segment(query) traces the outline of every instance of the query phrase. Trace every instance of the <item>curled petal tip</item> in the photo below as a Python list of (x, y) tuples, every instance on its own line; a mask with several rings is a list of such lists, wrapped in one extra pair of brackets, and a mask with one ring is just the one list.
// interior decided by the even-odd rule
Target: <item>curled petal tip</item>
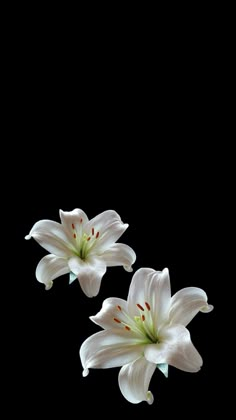
[(206, 313), (211, 312), (214, 308), (214, 306), (209, 304), (208, 304), (204, 306), (199, 310), (202, 312)]
[(123, 266), (126, 271), (129, 272), (133, 272), (133, 270), (132, 266)]
[(47, 283), (45, 286), (45, 290), (50, 290), (52, 288), (53, 284), (52, 280), (51, 282)]
[(31, 234), (30, 236), (29, 234), (25, 236), (24, 239), (28, 240), (31, 239)]
[(150, 392), (152, 391), (148, 391), (147, 394), (147, 402), (150, 406), (154, 401), (154, 398), (152, 393)]
[(89, 369), (84, 369), (82, 373), (83, 377), (84, 377), (88, 376), (89, 372)]

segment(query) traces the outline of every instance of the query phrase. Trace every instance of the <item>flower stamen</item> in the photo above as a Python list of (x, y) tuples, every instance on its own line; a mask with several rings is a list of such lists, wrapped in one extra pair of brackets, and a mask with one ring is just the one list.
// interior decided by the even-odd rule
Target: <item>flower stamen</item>
[(120, 306), (121, 305), (117, 305), (117, 308), (120, 312), (122, 310)]
[(151, 309), (151, 308), (148, 302), (145, 302), (145, 305), (149, 312)]
[(113, 318), (115, 322), (120, 323), (122, 322), (118, 319), (116, 318), (115, 318)]
[(96, 240), (99, 236), (99, 232), (97, 232), (96, 236)]
[(132, 330), (131, 329), (130, 327), (126, 326), (125, 325), (125, 329), (128, 331)]
[(94, 228), (92, 228), (92, 235), (94, 235)]
[(75, 226), (73, 222), (72, 225), (72, 229), (75, 229)]
[[(156, 331), (155, 333), (151, 312), (151, 307), (149, 303), (145, 301), (143, 306), (139, 303), (136, 304), (140, 311), (140, 316), (135, 316), (134, 319), (137, 326), (140, 332), (153, 343), (156, 342)], [(141, 313), (144, 312), (144, 314)]]

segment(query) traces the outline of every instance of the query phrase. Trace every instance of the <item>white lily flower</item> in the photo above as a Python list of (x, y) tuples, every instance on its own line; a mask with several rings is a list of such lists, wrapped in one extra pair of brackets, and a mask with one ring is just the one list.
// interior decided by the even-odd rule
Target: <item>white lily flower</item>
[(106, 267), (113, 266), (123, 266), (126, 271), (132, 271), (132, 265), (136, 259), (136, 255), (132, 248), (124, 244), (116, 242), (128, 227), (128, 224), (124, 224), (121, 220), (119, 215), (114, 210), (108, 210), (89, 220), (86, 214), (80, 209), (76, 209), (70, 212), (60, 211), (61, 224), (50, 220), (42, 220), (37, 222), (25, 238), (29, 240), (32, 236), (43, 248), (52, 253), (41, 259), (36, 269), (36, 277), (38, 281), (45, 284), (46, 291), (52, 287), (54, 279), (66, 273), (70, 273), (70, 283), (77, 278), (83, 291), (89, 298), (97, 295), (99, 291), (102, 278), (106, 271)]
[(80, 351), (81, 361), (84, 369), (83, 376), (87, 376), (90, 368), (108, 368), (122, 366), (119, 375), (119, 386), (124, 397), (130, 402), (135, 404), (146, 400), (150, 405), (153, 401), (153, 395), (148, 389), (152, 376), (157, 366), (167, 377), (168, 373), (168, 364), (187, 372), (198, 372), (202, 364), (202, 359), (191, 341), (190, 334), (186, 326), (198, 312), (210, 312), (214, 307), (207, 304), (207, 295), (202, 289), (193, 287), (184, 288), (171, 297), (169, 273), (167, 268), (161, 272), (146, 268), (141, 268), (134, 275), (130, 287), (127, 301), (117, 298), (109, 298), (104, 301), (102, 308), (96, 316), (92, 316), (91, 320), (103, 328), (104, 330), (93, 335), (83, 342)]

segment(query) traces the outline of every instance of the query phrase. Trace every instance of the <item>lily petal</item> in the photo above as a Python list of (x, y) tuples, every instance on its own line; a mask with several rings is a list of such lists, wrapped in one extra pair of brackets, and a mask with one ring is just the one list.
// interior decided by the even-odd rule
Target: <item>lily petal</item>
[(89, 368), (105, 368), (118, 367), (128, 363), (140, 357), (144, 349), (144, 345), (140, 343), (132, 332), (118, 329), (111, 329), (96, 333), (84, 341), (80, 349), (80, 356), (82, 365), (84, 369), (84, 376), (87, 376)]
[(128, 227), (130, 225), (118, 222), (114, 222), (114, 223), (110, 225), (108, 229), (100, 236), (99, 237), (93, 249), (96, 253), (100, 254), (111, 247), (120, 237), (125, 231)]
[(82, 227), (83, 226), (88, 222), (88, 218), (84, 211), (80, 209), (77, 208), (72, 211), (68, 212), (60, 210), (59, 212), (63, 227), (68, 233), (71, 236), (75, 231), (80, 232)]
[(194, 287), (189, 287), (180, 290), (172, 297), (171, 301), (171, 305), (169, 315), (169, 320), (171, 323), (180, 324), (187, 326), (188, 324), (195, 316), (199, 311), (204, 312), (209, 312), (214, 309), (212, 305), (208, 305), (207, 300), (207, 296), (204, 290)]
[(129, 312), (134, 316), (138, 315), (138, 311), (137, 304), (144, 305), (146, 301), (151, 308), (151, 312), (153, 320), (154, 327), (157, 328), (157, 321), (160, 328), (161, 323), (166, 319), (166, 315), (169, 310), (171, 299), (170, 281), (169, 276), (169, 272), (167, 268), (162, 271), (163, 272), (153, 270), (148, 268), (140, 268), (134, 275), (130, 286), (128, 298), (128, 302)]
[(121, 392), (126, 399), (131, 403), (136, 404), (146, 400), (150, 404), (152, 404), (154, 399), (152, 393), (148, 390), (150, 381), (153, 374), (156, 368), (156, 365), (147, 361), (143, 356), (133, 362), (125, 365), (120, 371), (118, 380)]
[[(90, 319), (96, 324), (100, 326), (105, 329), (114, 329), (115, 325), (118, 329), (118, 325), (114, 324), (119, 322), (116, 321), (127, 322), (127, 303), (125, 300), (117, 298), (107, 298), (103, 303), (101, 310), (94, 316), (91, 316)], [(119, 324), (123, 329), (124, 325), (123, 324)]]
[(49, 252), (56, 255), (60, 257), (66, 257), (71, 256), (76, 249), (74, 248), (69, 236), (66, 233), (61, 224), (53, 221), (47, 220), (42, 220), (35, 223), (35, 224), (28, 235), (24, 238), (29, 239), (32, 237), (44, 248)]
[(117, 243), (113, 245), (109, 248), (109, 249), (102, 253), (101, 256), (105, 262), (108, 267), (115, 266), (123, 266), (126, 271), (131, 272), (133, 271), (132, 266), (134, 263), (136, 259), (136, 255), (132, 248), (127, 245), (121, 243)]
[(199, 371), (202, 365), (202, 359), (200, 355), (192, 343), (189, 331), (185, 327), (181, 325), (174, 325), (166, 328), (161, 332), (161, 343), (146, 345), (144, 352), (145, 358), (150, 362), (157, 364), (166, 363), (186, 372), (195, 372)]
[(138, 309), (136, 305), (139, 303), (139, 304), (143, 304), (144, 303), (146, 298), (145, 294), (146, 284), (152, 277), (156, 272), (152, 269), (148, 268), (141, 268), (134, 273), (130, 286), (128, 296), (128, 304), (129, 312), (133, 317), (137, 315), (138, 316), (139, 314)]
[(118, 222), (122, 223), (121, 219), (119, 215), (116, 211), (112, 210), (108, 210), (99, 214), (95, 217), (90, 220), (85, 227), (85, 232), (89, 235), (93, 227), (95, 230), (95, 232), (99, 231), (101, 235), (101, 233), (102, 233), (109, 228), (109, 226), (116, 222)]
[(66, 274), (70, 272), (67, 261), (66, 259), (49, 254), (41, 259), (36, 268), (36, 277), (39, 282), (45, 284), (46, 291), (47, 290), (49, 290), (53, 285), (53, 280), (58, 277), (62, 275)]
[(85, 262), (78, 257), (74, 256), (74, 257), (70, 258), (68, 262), (70, 269), (74, 274), (78, 276), (78, 279), (81, 287), (86, 296), (91, 297), (97, 296), (99, 292), (100, 287), (102, 278), (106, 271), (106, 265), (104, 261), (98, 258), (92, 257), (88, 258)]
[(116, 212), (112, 210), (108, 210), (100, 214), (88, 222), (84, 229), (86, 234), (89, 236), (93, 228), (95, 233), (95, 234), (99, 234), (98, 239), (94, 244), (92, 253), (99, 253), (100, 254), (106, 250), (118, 240), (128, 227), (130, 225), (122, 223), (120, 216)]

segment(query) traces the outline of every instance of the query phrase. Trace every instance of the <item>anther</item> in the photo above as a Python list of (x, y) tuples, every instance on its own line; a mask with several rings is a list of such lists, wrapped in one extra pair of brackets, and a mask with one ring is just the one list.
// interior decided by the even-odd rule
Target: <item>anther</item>
[(117, 305), (117, 308), (120, 312), (121, 310), (121, 306), (119, 305)]
[(92, 235), (94, 235), (94, 228), (92, 228)]
[(125, 325), (125, 329), (128, 331), (130, 331), (130, 327), (126, 326)]
[(80, 217), (80, 223), (84, 222), (83, 221), (82, 217), (81, 219)]
[(144, 311), (144, 309), (138, 302), (137, 306), (140, 310)]
[(99, 232), (97, 232), (96, 236), (96, 240), (99, 236)]
[(116, 318), (115, 318), (113, 318), (115, 322), (120, 323), (122, 322), (118, 319)]
[(142, 321), (145, 321), (145, 317), (146, 316), (142, 315)]
[(150, 311), (151, 308), (150, 307), (149, 303), (147, 302), (145, 302), (146, 308)]
[(76, 238), (76, 234), (74, 232), (73, 237)]
[(72, 229), (75, 229), (75, 226), (72, 222)]
[(92, 238), (90, 237), (88, 237), (87, 240), (88, 241)]

